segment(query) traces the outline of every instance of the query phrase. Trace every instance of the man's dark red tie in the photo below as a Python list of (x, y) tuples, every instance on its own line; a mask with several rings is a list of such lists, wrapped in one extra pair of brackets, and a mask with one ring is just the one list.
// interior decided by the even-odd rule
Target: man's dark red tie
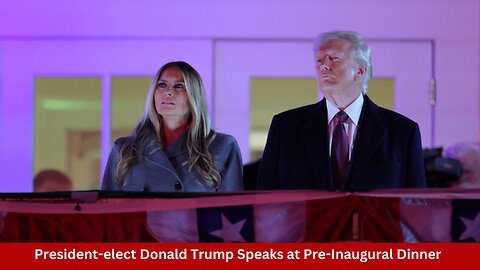
[(333, 172), (336, 188), (340, 189), (342, 184), (344, 175), (349, 161), (348, 152), (348, 137), (345, 130), (344, 125), (345, 121), (348, 119), (348, 115), (343, 111), (339, 111), (336, 115), (338, 122), (333, 132), (332, 136), (332, 140), (331, 159)]

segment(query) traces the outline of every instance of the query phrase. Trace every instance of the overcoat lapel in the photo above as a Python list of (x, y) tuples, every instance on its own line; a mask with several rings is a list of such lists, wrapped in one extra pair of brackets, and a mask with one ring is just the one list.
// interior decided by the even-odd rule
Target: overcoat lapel
[(328, 123), (326, 105), (326, 100), (323, 99), (312, 107), (312, 110), (305, 115), (305, 122), (300, 128), (301, 140), (302, 148), (303, 146), (308, 154), (309, 163), (310, 161), (314, 169), (319, 188), (332, 190), (333, 185), (333, 181), (331, 176), (331, 172), (329, 159), (328, 148), (329, 142), (327, 132), (328, 134)]
[(357, 132), (351, 157), (351, 162), (350, 162), (346, 172), (345, 179), (349, 179), (349, 181), (343, 181), (342, 190), (349, 189), (346, 187), (351, 187), (352, 183), (350, 179), (356, 179), (355, 172), (360, 172), (372, 157), (378, 147), (382, 144), (385, 139), (386, 133), (386, 122), (379, 107), (372, 102), (367, 96), (364, 96), (364, 102)]
[(153, 141), (146, 146), (145, 152), (145, 156), (146, 162), (152, 164), (153, 166), (158, 167), (159, 171), (163, 174), (167, 172), (172, 176), (179, 179), (179, 177), (169, 158), (166, 153), (156, 142)]

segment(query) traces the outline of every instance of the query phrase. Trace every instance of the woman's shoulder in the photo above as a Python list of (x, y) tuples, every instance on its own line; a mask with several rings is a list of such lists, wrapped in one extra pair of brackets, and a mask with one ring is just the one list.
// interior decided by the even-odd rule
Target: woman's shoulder
[(224, 152), (226, 153), (232, 151), (239, 151), (239, 147), (237, 142), (235, 138), (232, 135), (215, 132), (215, 137), (211, 143), (209, 147), (211, 151), (216, 152)]
[(156, 143), (156, 141), (154, 137), (148, 136), (143, 137), (143, 139), (137, 140), (139, 139), (132, 136), (125, 136), (127, 137), (122, 137), (115, 139), (113, 147), (116, 148), (122, 148), (125, 144), (129, 147), (133, 147), (134, 149), (147, 148), (151, 146)]
[(232, 144), (236, 144), (237, 142), (235, 138), (231, 135), (217, 132), (215, 132), (215, 137), (213, 141), (214, 143), (227, 145)]
[(211, 143), (210, 144), (210, 150), (217, 151), (230, 151), (226, 149), (239, 149), (238, 144), (236, 138), (231, 135), (223, 133), (217, 132), (215, 132), (215, 137)]
[(131, 136), (125, 136), (127, 137), (122, 137), (115, 139), (114, 144), (115, 145), (121, 146), (126, 143), (132, 139)]

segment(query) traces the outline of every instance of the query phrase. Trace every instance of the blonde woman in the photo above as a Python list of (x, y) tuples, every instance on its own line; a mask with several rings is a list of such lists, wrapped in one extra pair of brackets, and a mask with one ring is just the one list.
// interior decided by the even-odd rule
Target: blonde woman
[(231, 136), (213, 131), (210, 127), (210, 120), (207, 108), (204, 87), (200, 76), (194, 68), (185, 62), (170, 62), (161, 67), (154, 78), (147, 97), (145, 113), (130, 136), (122, 138), (116, 140), (109, 157), (102, 184), (102, 190), (123, 191), (182, 192), (197, 192), (238, 191), (243, 189), (242, 176), (242, 159), (236, 140)]

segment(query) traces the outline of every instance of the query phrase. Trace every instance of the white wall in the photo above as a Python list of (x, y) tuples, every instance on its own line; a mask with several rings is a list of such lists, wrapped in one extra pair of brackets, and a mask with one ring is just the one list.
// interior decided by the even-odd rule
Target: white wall
[[(16, 91), (32, 91), (27, 88), (17, 89), (15, 85), (4, 83), (5, 78), (21, 67), (10, 67), (14, 61), (5, 62), (5, 46), (10, 46), (19, 41), (27, 43), (40, 40), (44, 42), (88, 40), (130, 41), (141, 40), (199, 40), (215, 42), (220, 39), (312, 39), (317, 33), (336, 29), (357, 31), (368, 39), (433, 39), (436, 45), (435, 68), (438, 85), (438, 104), (436, 108), (436, 146), (447, 146), (460, 141), (480, 141), (480, 52), (480, 5), (478, 0), (396, 0), (333, 0), (329, 1), (311, 0), (233, 0), (229, 1), (217, 0), (196, 1), (192, 0), (163, 1), (151, 0), (132, 1), (128, 0), (104, 1), (19, 0), (15, 1), (0, 0), (0, 192), (12, 190), (1, 182), (10, 181), (31, 182), (31, 160), (24, 161), (34, 155), (27, 152), (33, 142), (32, 129), (23, 124), (13, 131), (25, 133), (15, 144), (27, 146), (15, 162), (24, 162), (26, 172), (20, 179), (12, 179), (12, 175), (6, 174), (4, 168), (12, 159), (16, 149), (9, 147), (10, 151), (4, 151), (10, 142), (13, 123), (29, 123), (31, 110), (26, 110), (19, 114), (12, 114), (6, 108), (17, 106), (5, 97)], [(221, 102), (227, 106), (236, 100), (226, 99), (214, 99), (216, 103)], [(31, 85), (31, 78), (26, 78), (22, 85)], [(27, 185), (19, 184), (17, 191), (25, 190)], [(27, 94), (18, 92), (19, 100)], [(205, 53), (192, 46), (190, 50)], [(415, 66), (416, 59), (412, 57), (411, 62)]]

